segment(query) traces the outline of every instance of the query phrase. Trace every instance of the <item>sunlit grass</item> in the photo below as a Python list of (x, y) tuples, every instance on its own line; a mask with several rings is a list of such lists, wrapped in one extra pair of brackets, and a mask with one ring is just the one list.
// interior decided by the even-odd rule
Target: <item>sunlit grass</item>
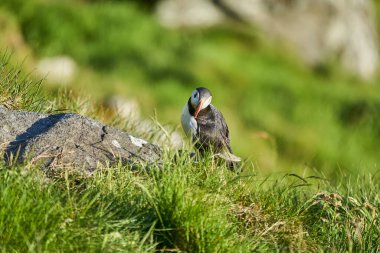
[[(9, 108), (45, 112), (75, 112), (95, 118), (154, 142), (166, 134), (161, 131), (164, 123), (178, 124), (180, 112), (192, 89), (201, 85), (209, 87), (214, 95), (214, 104), (221, 109), (230, 125), (233, 149), (240, 155), (251, 158), (239, 174), (207, 158), (194, 162), (186, 151), (180, 155), (163, 145), (166, 151), (162, 163), (153, 168), (120, 166), (99, 168), (91, 177), (69, 170), (52, 170), (43, 172), (31, 164), (17, 165), (11, 168), (0, 163), (0, 251), (5, 252), (282, 252), (380, 252), (380, 181), (377, 172), (380, 104), (377, 87), (352, 77), (335, 66), (334, 62), (326, 64), (324, 73), (303, 65), (287, 48), (272, 44), (251, 31), (233, 31), (225, 27), (200, 31), (168, 31), (158, 25), (150, 14), (133, 3), (107, 2), (97, 3), (69, 1), (63, 2), (4, 0), (2, 4), (14, 14), (26, 39), (38, 57), (68, 54), (78, 62), (80, 73), (70, 88), (41, 90), (41, 82), (9, 63), (9, 54), (2, 54), (0, 60), (0, 104)], [(157, 108), (150, 131), (139, 130), (139, 123), (120, 118), (102, 102), (115, 91), (139, 99), (145, 115), (153, 115), (153, 108)], [(96, 99), (84, 98), (77, 85), (94, 92)]]
[[(28, 162), (10, 167), (0, 162), (0, 251), (5, 252), (224, 252), (272, 252), (277, 251), (294, 252), (327, 251), (350, 252), (376, 252), (380, 250), (379, 176), (350, 176), (346, 172), (336, 173), (334, 179), (317, 172), (309, 172), (305, 175), (282, 173), (274, 173), (270, 176), (265, 176), (260, 167), (255, 167), (248, 160), (239, 174), (207, 157), (197, 160), (191, 159), (187, 151), (180, 154), (174, 150), (167, 150), (160, 164), (148, 168), (141, 166), (132, 168), (128, 166), (100, 167), (90, 176), (84, 175), (72, 168), (55, 168), (43, 171)], [(45, 97), (34, 89), (35, 83), (18, 75), (13, 79), (0, 81), (1, 89), (15, 91), (1, 93), (0, 98), (6, 102), (13, 97), (19, 97), (20, 104), (10, 104), (11, 108), (28, 110), (35, 109), (36, 103), (41, 110), (57, 110), (61, 107), (71, 110), (82, 109), (84, 113), (100, 115), (89, 103), (85, 106), (72, 98), (61, 98), (56, 94), (49, 94), (52, 98), (48, 103)], [(151, 140), (162, 134), (160, 124), (156, 119), (157, 127), (144, 136)], [(13, 71), (20, 72), (18, 68), (8, 67), (2, 71), (4, 76), (12, 76)], [(132, 132), (139, 132), (137, 124), (129, 124), (126, 128)], [(22, 87), (35, 93), (30, 93), (15, 92)]]
[(11, 54), (6, 52), (0, 51), (0, 104), (8, 108), (13, 109), (26, 109), (36, 111), (40, 111), (42, 106), (45, 102), (41, 92), (41, 81), (37, 81), (33, 79), (30, 75), (23, 73), (20, 66), (16, 67), (9, 64), (9, 59), (11, 56)]
[(163, 161), (165, 165), (146, 171), (143, 167), (133, 171), (127, 167), (101, 168), (90, 177), (67, 171), (48, 178), (37, 169), (18, 167), (7, 169), (2, 165), (0, 172), (1, 184), (0, 213), (1, 241), (0, 246), (3, 251), (62, 252), (82, 251), (133, 252), (151, 252), (155, 250), (197, 252), (205, 252), (298, 251), (328, 250), (376, 252), (379, 248), (379, 217), (378, 178), (367, 176), (353, 181), (343, 180), (336, 187), (321, 178), (302, 178), (296, 175), (273, 176), (265, 178), (259, 175), (238, 175), (222, 166), (215, 166), (211, 160), (206, 159), (199, 163)]

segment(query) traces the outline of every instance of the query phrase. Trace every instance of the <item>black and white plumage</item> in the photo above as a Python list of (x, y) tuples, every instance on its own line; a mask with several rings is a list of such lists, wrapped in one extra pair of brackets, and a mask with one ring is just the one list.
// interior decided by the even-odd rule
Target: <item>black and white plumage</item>
[(216, 154), (226, 160), (234, 162), (239, 162), (240, 158), (232, 154), (232, 150), (230, 146), (229, 130), (225, 120), (221, 112), (216, 107), (211, 104), (212, 96), (211, 92), (207, 88), (199, 87), (193, 91), (191, 96), (185, 105), (182, 112), (181, 119), (182, 126), (187, 136), (191, 137), (196, 148), (202, 153), (208, 150), (212, 150)]

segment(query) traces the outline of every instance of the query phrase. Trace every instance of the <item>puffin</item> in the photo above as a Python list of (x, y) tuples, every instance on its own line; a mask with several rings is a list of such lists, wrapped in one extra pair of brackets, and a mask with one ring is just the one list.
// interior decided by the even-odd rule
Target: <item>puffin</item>
[(201, 155), (206, 154), (208, 150), (213, 152), (215, 157), (221, 158), (227, 162), (230, 168), (234, 168), (242, 160), (233, 154), (230, 144), (229, 130), (226, 122), (221, 112), (216, 107), (211, 104), (212, 98), (212, 94), (209, 89), (202, 87), (197, 87), (192, 93), (190, 97), (184, 106), (181, 116), (181, 121), (182, 127), (186, 135), (191, 138), (195, 148), (198, 150)]

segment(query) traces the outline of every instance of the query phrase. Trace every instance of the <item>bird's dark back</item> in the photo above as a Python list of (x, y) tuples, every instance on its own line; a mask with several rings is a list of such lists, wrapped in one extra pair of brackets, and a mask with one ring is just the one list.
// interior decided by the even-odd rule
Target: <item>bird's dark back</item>
[(222, 114), (217, 108), (211, 105), (199, 112), (197, 119), (198, 128), (197, 131), (197, 139), (193, 141), (195, 141), (195, 146), (199, 151), (203, 152), (210, 149), (215, 153), (223, 151), (225, 149), (232, 153), (230, 146), (229, 133), (228, 127)]

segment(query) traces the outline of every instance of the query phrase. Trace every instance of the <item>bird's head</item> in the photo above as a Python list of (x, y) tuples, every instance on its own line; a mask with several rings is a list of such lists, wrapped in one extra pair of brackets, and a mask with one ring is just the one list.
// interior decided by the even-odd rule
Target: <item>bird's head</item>
[(211, 92), (206, 88), (202, 87), (199, 87), (194, 90), (190, 98), (191, 105), (195, 111), (194, 116), (196, 118), (201, 110), (205, 109), (207, 107), (211, 104), (212, 96)]

